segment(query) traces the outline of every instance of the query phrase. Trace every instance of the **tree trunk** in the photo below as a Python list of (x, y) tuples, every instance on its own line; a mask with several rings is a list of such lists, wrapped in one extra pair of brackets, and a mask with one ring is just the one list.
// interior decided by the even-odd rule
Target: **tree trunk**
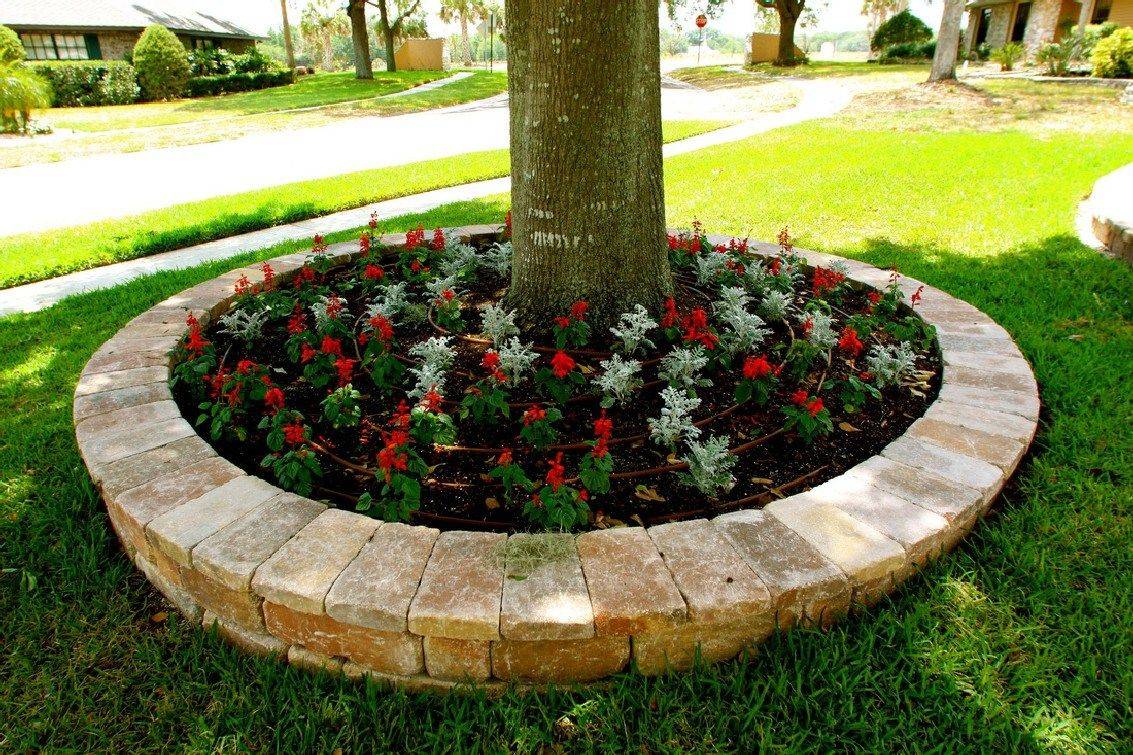
[(460, 18), (461, 31), (463, 50), (463, 63), (465, 67), (471, 67), (472, 63), (468, 25), (468, 17), (461, 13)]
[(1081, 0), (1080, 12), (1077, 24), (1076, 33), (1079, 38), (1084, 37), (1086, 28), (1092, 17), (1096, 0)]
[(290, 26), (287, 11), (287, 0), (280, 0), (281, 4), (282, 22), (282, 29), (288, 66), (290, 70), (294, 71), (295, 65), (294, 49)]
[(349, 0), (348, 9), (354, 52), (354, 59), (356, 78), (362, 80), (368, 80), (373, 79), (373, 72), (369, 49), (369, 42), (365, 10), (365, 0)]
[(797, 65), (794, 36), (796, 25), (801, 12), (789, 7), (789, 3), (779, 2), (778, 7), (780, 22), (780, 30), (778, 42), (778, 51), (776, 65), (785, 66)]
[(322, 48), (323, 67), (325, 71), (332, 71), (334, 66), (332, 37), (329, 31), (325, 31), (321, 42)]
[(602, 328), (639, 303), (655, 311), (672, 287), (667, 251), (664, 208), (659, 63), (659, 16), (655, 0), (622, 0), (614, 4), (595, 0), (507, 0), (513, 241), (514, 253), (509, 301), (525, 323), (546, 324), (552, 316), (564, 314), (572, 302), (583, 298), (590, 302), (592, 325)]
[(933, 82), (955, 79), (956, 60), (959, 46), (960, 28), (966, 5), (965, 0), (945, 0), (942, 18), (937, 37), (937, 42), (930, 74), (928, 81)]

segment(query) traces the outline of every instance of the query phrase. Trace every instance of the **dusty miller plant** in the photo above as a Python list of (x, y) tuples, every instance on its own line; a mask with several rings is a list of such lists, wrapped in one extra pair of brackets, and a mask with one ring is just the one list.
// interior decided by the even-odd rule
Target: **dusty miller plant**
[(515, 322), (517, 313), (513, 310), (507, 310), (501, 305), (490, 303), (481, 310), (481, 330), (492, 342), (494, 346), (498, 347), (509, 338), (519, 334), (519, 329)]
[(789, 294), (775, 290), (769, 290), (764, 296), (759, 305), (759, 311), (768, 321), (780, 321), (785, 320), (792, 306), (792, 298)]
[(709, 358), (702, 348), (686, 348), (682, 347), (675, 349), (661, 359), (658, 376), (672, 387), (679, 387), (694, 393), (697, 388), (708, 387), (712, 385), (712, 381), (699, 373), (708, 365)]
[(496, 343), (496, 349), (500, 359), (500, 369), (507, 375), (509, 383), (513, 385), (519, 384), (527, 374), (533, 371), (534, 365), (538, 358), (538, 354), (527, 345), (522, 344), (518, 338), (513, 336), (506, 342)]
[(662, 445), (673, 449), (681, 438), (694, 439), (700, 436), (700, 430), (693, 424), (690, 413), (702, 404), (700, 399), (670, 386), (664, 389), (661, 393), (663, 404), (660, 417), (648, 419), (650, 438)]
[(628, 355), (633, 355), (642, 345), (654, 348), (654, 343), (645, 335), (659, 324), (651, 318), (643, 305), (637, 303), (633, 312), (623, 313), (616, 325), (610, 328), (610, 332), (621, 341), (623, 352)]
[(480, 263), (480, 258), (475, 248), (458, 240), (451, 240), (446, 243), (445, 253), (446, 257), (440, 264), (440, 271), (442, 275), (466, 279), (474, 274)]
[(715, 281), (718, 273), (726, 269), (729, 258), (726, 254), (712, 252), (696, 256), (696, 273), (698, 282), (702, 284), (707, 284)]
[(330, 297), (323, 295), (319, 295), (315, 301), (309, 306), (315, 319), (317, 329), (321, 331), (326, 329), (333, 319), (328, 312), (332, 300), (336, 300), (341, 310), (345, 303), (341, 298), (336, 296)]
[(250, 312), (246, 307), (220, 317), (220, 332), (241, 340), (248, 346), (261, 335), (263, 328), (270, 314), (269, 308)]
[(750, 297), (744, 289), (739, 287), (728, 287), (721, 290), (721, 298), (712, 305), (717, 318), (727, 327), (721, 334), (722, 343), (730, 353), (752, 350), (764, 341), (770, 331), (764, 327), (765, 323), (760, 317), (746, 310), (746, 306), (750, 301)]
[(620, 355), (615, 354), (606, 360), (600, 362), (600, 366), (603, 370), (602, 374), (595, 379), (595, 383), (603, 393), (602, 406), (608, 408), (617, 403), (624, 403), (642, 384), (639, 374), (642, 368), (641, 362), (634, 360), (623, 360)]
[(878, 385), (882, 387), (897, 385), (914, 371), (916, 355), (911, 345), (903, 341), (898, 346), (888, 345), (874, 345), (867, 354), (866, 361), (868, 371), (873, 374)]
[(483, 264), (501, 276), (506, 277), (510, 272), (513, 251), (511, 241), (505, 241), (493, 245), (481, 254), (481, 260)]
[(424, 288), (428, 295), (430, 301), (440, 300), (445, 290), (450, 290), (458, 296), (462, 293), (458, 287), (458, 281), (455, 275), (448, 275), (450, 276), (436, 278), (429, 281), (424, 284)]
[(407, 283), (402, 281), (384, 287), (374, 296), (367, 310), (367, 317), (371, 319), (379, 315), (390, 320), (408, 305)]
[(831, 349), (838, 340), (838, 335), (833, 326), (833, 320), (830, 315), (818, 310), (799, 312), (796, 318), (801, 324), (810, 321), (810, 328), (807, 338), (815, 346), (824, 351)]
[(736, 484), (732, 470), (738, 459), (728, 451), (730, 440), (728, 436), (718, 436), (714, 435), (704, 442), (689, 441), (687, 454), (681, 459), (689, 465), (688, 472), (680, 475), (682, 482), (694, 486), (707, 496), (716, 497), (721, 493), (729, 491)]

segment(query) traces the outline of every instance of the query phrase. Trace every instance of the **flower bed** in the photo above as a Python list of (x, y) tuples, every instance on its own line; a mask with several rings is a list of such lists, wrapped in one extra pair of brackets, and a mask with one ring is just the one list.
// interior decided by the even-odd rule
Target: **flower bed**
[(676, 289), (656, 317), (640, 305), (603, 332), (591, 327), (588, 301), (521, 332), (503, 300), (510, 264), (510, 244), (501, 236), (469, 245), (437, 228), (431, 235), (419, 228), (400, 249), (386, 249), (365, 233), (352, 263), (335, 269), (321, 247), (288, 285), (278, 285), (271, 265), (263, 265), (260, 280), (239, 279), (230, 311), (206, 330), (197, 322), (177, 354), (174, 380), (179, 403), (227, 457), (297, 493), (321, 497), (381, 519), (503, 531), (600, 529), (630, 522), (653, 524), (763, 505), (793, 490), (823, 482), (879, 451), (922, 414), (936, 387), (940, 365), (931, 328), (908, 308), (895, 273), (882, 292), (851, 285), (843, 265), (808, 267), (783, 233), (778, 254), (766, 260), (750, 254), (745, 240), (714, 245), (698, 230), (670, 238)]
[[(598, 528), (580, 535), (483, 532), (386, 522), (284, 491), (228, 462), (200, 437), (172, 399), (170, 353), (207, 334), (241, 297), (233, 291), (263, 270), (251, 268), (231, 272), (162, 302), (133, 320), (90, 359), (76, 389), (74, 415), (78, 444), (125, 550), (156, 587), (189, 617), (252, 652), (283, 654), (293, 663), (370, 677), (407, 688), (446, 690), (470, 681), (497, 691), (506, 684), (589, 682), (633, 666), (646, 675), (732, 657), (774, 632), (800, 623), (825, 625), (858, 605), (869, 605), (957, 542), (982, 515), (1021, 459), (1035, 432), (1040, 402), (1031, 370), (1007, 334), (972, 306), (911, 280), (897, 282), (906, 297), (921, 292), (917, 314), (935, 327), (943, 366), (939, 391), (920, 419), (875, 455), (822, 484), (757, 508), (656, 525)], [(269, 261), (277, 287), (304, 274), (312, 258), (298, 253)], [(883, 291), (890, 273), (844, 260), (848, 280)], [(355, 244), (328, 248), (320, 265), (350, 265), (360, 252)], [(492, 240), (499, 230), (478, 226), (463, 234), (473, 245)], [(810, 268), (835, 269), (836, 258), (803, 252)], [(758, 243), (748, 251), (773, 259), (782, 249)], [(382, 237), (385, 247), (397, 248), (405, 237)], [(700, 493), (686, 487), (688, 502), (704, 501)]]

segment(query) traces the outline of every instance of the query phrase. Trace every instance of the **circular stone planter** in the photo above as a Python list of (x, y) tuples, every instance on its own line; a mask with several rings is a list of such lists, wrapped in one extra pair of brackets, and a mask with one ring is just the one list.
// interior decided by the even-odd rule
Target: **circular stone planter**
[[(506, 685), (590, 682), (634, 666), (645, 675), (689, 667), (698, 653), (707, 661), (727, 660), (778, 630), (798, 624), (828, 624), (854, 607), (873, 603), (958, 541), (981, 516), (1022, 458), (1036, 431), (1040, 400), (1032, 371), (1007, 332), (972, 306), (926, 286), (917, 312), (936, 327), (944, 365), (940, 394), (923, 416), (879, 455), (806, 492), (775, 501), (764, 508), (650, 527), (626, 527), (569, 535), (494, 534), (385, 523), (288, 493), (222, 459), (181, 415), (169, 392), (170, 352), (185, 332), (189, 312), (206, 324), (230, 306), (237, 278), (259, 272), (246, 267), (189, 289), (139, 315), (97, 351), (85, 367), (76, 390), (73, 413), (79, 449), (107, 505), (110, 519), (126, 551), (151, 582), (186, 615), (250, 651), (285, 655), (292, 663), (372, 677), (412, 689), (448, 689), (470, 681), (497, 691)], [(882, 288), (890, 273), (858, 262), (843, 260), (856, 282)], [(270, 261), (280, 278), (292, 276), (308, 255), (290, 254)], [(830, 265), (832, 256), (801, 252), (810, 265)], [(356, 244), (331, 247), (340, 262), (351, 258)], [(461, 231), (472, 238), (496, 232), (495, 227), (475, 226)], [(404, 235), (382, 237), (386, 246), (404, 244)], [(758, 243), (755, 253), (774, 254), (778, 247)], [(907, 278), (901, 285), (908, 295), (921, 285)]]

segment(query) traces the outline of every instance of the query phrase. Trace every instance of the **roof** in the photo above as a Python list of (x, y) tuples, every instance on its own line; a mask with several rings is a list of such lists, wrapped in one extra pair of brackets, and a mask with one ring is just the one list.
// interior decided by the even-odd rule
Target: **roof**
[(970, 10), (998, 5), (1008, 4), (1013, 2), (1016, 0), (973, 0), (967, 3), (966, 8)]
[(260, 37), (231, 22), (181, 6), (174, 0), (1, 0), (0, 5), (0, 24), (21, 29), (125, 30), (142, 29), (153, 24), (160, 24), (176, 32), (201, 35), (255, 39)]

